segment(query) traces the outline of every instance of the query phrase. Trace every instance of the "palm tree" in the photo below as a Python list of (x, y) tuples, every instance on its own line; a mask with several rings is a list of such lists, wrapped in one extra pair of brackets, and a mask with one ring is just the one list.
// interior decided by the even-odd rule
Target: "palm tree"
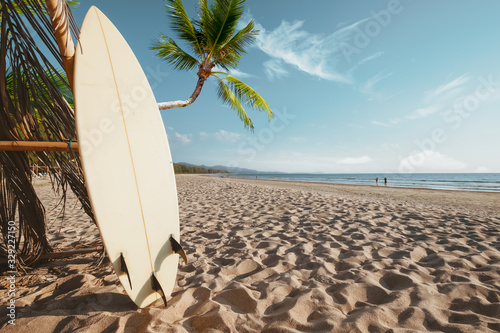
[(249, 22), (243, 29), (236, 31), (237, 25), (243, 14), (245, 0), (215, 0), (209, 4), (207, 0), (199, 0), (199, 10), (198, 19), (193, 21), (188, 17), (181, 0), (167, 0), (166, 10), (171, 22), (171, 28), (178, 37), (189, 44), (192, 55), (180, 48), (173, 39), (163, 34), (153, 43), (151, 49), (155, 51), (157, 56), (173, 65), (176, 70), (192, 70), (198, 67), (198, 79), (195, 90), (187, 100), (159, 103), (159, 109), (168, 109), (178, 107), (184, 107), (194, 102), (200, 93), (205, 81), (211, 76), (217, 80), (218, 90), (218, 95), (226, 105), (234, 109), (247, 128), (253, 129), (253, 123), (243, 107), (246, 105), (268, 114), (269, 120), (274, 116), (269, 106), (263, 98), (249, 86), (228, 73), (231, 69), (236, 69), (243, 53), (247, 53), (243, 50), (254, 41), (258, 31), (254, 29), (254, 21)]
[[(65, 64), (58, 52), (46, 7), (41, 0), (0, 0), (0, 141), (53, 141), (58, 142), (76, 137), (74, 113), (71, 105), (72, 97), (69, 87), (69, 81), (62, 70), (57, 70)], [(15, 221), (17, 242), (16, 257), (20, 266), (35, 264), (44, 254), (53, 251), (46, 237), (46, 212), (33, 186), (30, 168), (30, 161), (36, 160), (50, 168), (52, 172), (51, 180), (59, 185), (63, 192), (62, 201), (64, 206), (68, 185), (80, 200), (87, 214), (92, 215), (90, 204), (86, 191), (79, 156), (63, 152), (12, 152), (0, 151), (0, 257), (7, 257), (8, 252), (9, 221)], [(77, 25), (66, 3), (60, 0), (59, 15), (65, 16), (69, 23), (67, 30)], [(44, 45), (55, 61), (49, 61), (37, 43)]]

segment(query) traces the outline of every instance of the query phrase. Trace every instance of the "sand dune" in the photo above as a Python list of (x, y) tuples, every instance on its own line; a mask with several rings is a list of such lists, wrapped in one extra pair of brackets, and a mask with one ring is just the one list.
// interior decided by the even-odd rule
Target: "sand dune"
[[(181, 221), (181, 240), (189, 260), (189, 265), (179, 264), (178, 284), (164, 309), (161, 299), (147, 309), (137, 309), (124, 292), (108, 261), (96, 266), (96, 255), (82, 255), (46, 263), (19, 278), (16, 326), (4, 326), (4, 332), (334, 332), (500, 332), (500, 195), (496, 194), (305, 184), (212, 178), (197, 176), (177, 176)], [(91, 224), (73, 198), (69, 200), (70, 207), (62, 223), (56, 209), (49, 213), (51, 242), (57, 249), (99, 242), (97, 228)], [(58, 198), (43, 181), (37, 189), (44, 194), (46, 207), (53, 207)], [(0, 325), (6, 323), (6, 307), (0, 309)], [(6, 294), (2, 293), (2, 304), (6, 304)]]

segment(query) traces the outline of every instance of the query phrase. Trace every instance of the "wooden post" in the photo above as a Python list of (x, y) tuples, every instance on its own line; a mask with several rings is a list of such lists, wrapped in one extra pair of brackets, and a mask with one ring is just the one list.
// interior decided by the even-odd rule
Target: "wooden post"
[[(48, 151), (69, 152), (69, 143), (63, 142), (54, 142), (32, 141), (0, 141), (0, 151)], [(78, 152), (78, 142), (72, 142), (71, 147), (71, 151)]]
[(64, 9), (65, 3), (62, 2), (65, 0), (46, 0), (47, 9), (48, 9), (52, 23), (52, 27), (55, 35), (66, 74), (71, 88), (73, 88), (73, 77), (74, 61), (75, 47), (71, 35), (68, 18)]

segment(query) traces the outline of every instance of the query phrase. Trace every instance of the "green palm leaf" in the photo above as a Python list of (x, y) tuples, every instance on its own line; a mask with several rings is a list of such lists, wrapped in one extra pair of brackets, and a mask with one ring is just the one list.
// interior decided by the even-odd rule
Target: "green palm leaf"
[(254, 128), (253, 124), (250, 118), (247, 114), (245, 110), (238, 97), (224, 81), (224, 80), (215, 75), (212, 75), (218, 79), (218, 87), (217, 92), (218, 96), (223, 102), (225, 104), (236, 111), (240, 119), (244, 122), (244, 126), (253, 130)]
[[(33, 14), (37, 13), (37, 9), (40, 5), (41, 7), (42, 1), (40, 0), (38, 2), (38, 4), (35, 0), (35, 2), (31, 1), (23, 0), (23, 5)], [(24, 13), (24, 9), (21, 9), (20, 5), (13, 2), (12, 7), (17, 13), (22, 14)], [(79, 1), (66, 0), (66, 2), (71, 9), (75, 8), (79, 5)], [(0, 11), (0, 18), (1, 18), (3, 14), (1, 10)], [(48, 14), (46, 10), (44, 8), (43, 11), (46, 14)]]
[(199, 65), (199, 61), (187, 53), (178, 46), (173, 39), (162, 34), (153, 44), (150, 49), (156, 51), (157, 56), (165, 60), (173, 65), (175, 69), (182, 70), (190, 70), (194, 68)]
[(237, 98), (250, 106), (258, 110), (263, 112), (267, 112), (270, 121), (274, 116), (268, 104), (256, 91), (246, 84), (233, 76), (227, 74), (225, 78), (228, 82), (228, 85), (235, 94)]
[(202, 34), (197, 30), (192, 22), (189, 18), (185, 10), (181, 0), (168, 0), (166, 5), (167, 13), (170, 18), (171, 22), (171, 29), (182, 39), (188, 42), (192, 48), (195, 53), (203, 59), (204, 56)]
[(244, 28), (239, 31), (226, 43), (222, 46), (218, 52), (219, 53), (218, 60), (217, 64), (226, 69), (231, 68), (236, 68), (242, 56), (242, 54), (246, 53), (245, 48), (251, 45), (255, 41), (255, 37), (258, 35), (258, 31), (254, 29), (254, 22), (250, 21)]
[(239, 61), (241, 60), (242, 56), (238, 54), (230, 52), (227, 53), (223, 52), (219, 52), (224, 55), (224, 57), (216, 62), (217, 65), (226, 71), (230, 71), (232, 69), (236, 69), (238, 66)]
[(70, 8), (75, 8), (79, 5), (79, 1), (74, 1), (66, 0), (66, 1)]
[(244, 12), (244, 0), (215, 0), (207, 11), (207, 7), (206, 0), (202, 0), (204, 10), (202, 10), (200, 17), (200, 26), (206, 38), (206, 47), (209, 53), (209, 57), (217, 57), (217, 53), (225, 43), (230, 40), (234, 33), (237, 24)]
[(199, 0), (198, 20), (194, 21), (190, 20), (180, 0), (167, 0), (168, 4), (167, 10), (172, 21), (171, 27), (181, 39), (189, 43), (199, 58), (196, 59), (180, 48), (173, 39), (163, 35), (152, 45), (151, 49), (156, 51), (157, 56), (171, 63), (176, 69), (185, 70), (193, 69), (198, 65), (198, 81), (194, 92), (187, 100), (183, 100), (159, 103), (159, 109), (164, 109), (184, 107), (194, 102), (198, 96), (206, 80), (213, 75), (218, 81), (217, 93), (224, 103), (234, 109), (247, 128), (253, 129), (253, 123), (243, 107), (248, 106), (267, 113), (270, 120), (274, 116), (269, 106), (261, 96), (246, 84), (225, 72), (212, 72), (213, 68), (217, 66), (225, 70), (236, 69), (247, 47), (253, 43), (258, 32), (254, 29), (255, 25), (252, 20), (242, 29), (237, 32), (236, 27), (244, 12), (244, 6), (245, 0), (210, 0)]

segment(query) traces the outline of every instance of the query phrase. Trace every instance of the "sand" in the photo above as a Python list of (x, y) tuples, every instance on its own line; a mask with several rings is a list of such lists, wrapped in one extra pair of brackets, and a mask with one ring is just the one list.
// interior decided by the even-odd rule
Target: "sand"
[[(179, 265), (178, 282), (165, 308), (161, 300), (144, 309), (137, 309), (125, 293), (107, 260), (97, 266), (98, 255), (87, 254), (49, 262), (17, 277), (16, 326), (6, 325), (6, 292), (1, 290), (0, 324), (3, 332), (414, 332), (442, 331), (447, 332), (500, 332), (500, 194), (389, 188), (382, 187), (309, 184), (196, 176), (177, 176), (178, 186), (182, 242), (190, 263)], [(38, 188), (48, 209), (50, 242), (57, 249), (99, 244), (100, 240), (97, 228), (91, 224), (73, 197), (69, 199), (65, 219), (58, 218), (57, 197), (45, 181), (39, 181)]]

